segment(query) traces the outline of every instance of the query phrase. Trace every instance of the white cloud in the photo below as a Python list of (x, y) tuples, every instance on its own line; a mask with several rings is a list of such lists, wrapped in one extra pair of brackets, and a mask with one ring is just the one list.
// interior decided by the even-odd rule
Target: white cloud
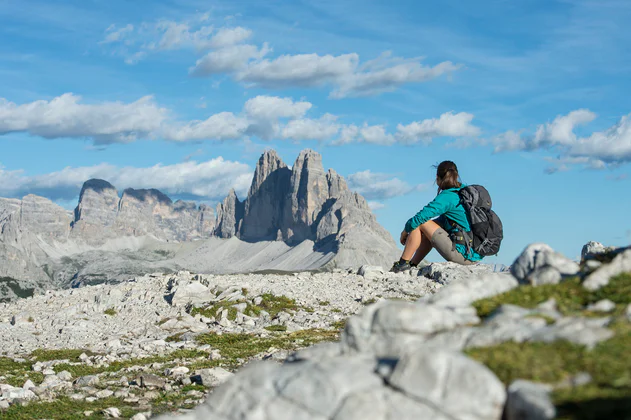
[(582, 165), (587, 168), (594, 169), (603, 169), (610, 165), (617, 165), (631, 162), (631, 115), (623, 116), (618, 123), (603, 131), (593, 133), (586, 137), (578, 137), (574, 132), (575, 128), (593, 121), (597, 117), (594, 113), (585, 109), (580, 109), (563, 116), (557, 116), (552, 122), (539, 125), (534, 135), (529, 135), (522, 132), (507, 131), (491, 140), (496, 152), (514, 150), (523, 150), (532, 151), (542, 149), (554, 149), (558, 154), (559, 158), (544, 158), (555, 165), (546, 169), (546, 172), (551, 173), (567, 170), (574, 165)]
[(622, 117), (618, 123), (606, 130), (601, 132), (596, 132), (588, 137), (579, 139), (570, 145), (569, 154), (573, 156), (589, 156), (610, 163), (626, 163), (631, 162), (631, 114)]
[(115, 25), (111, 25), (107, 29), (105, 38), (99, 43), (104, 44), (118, 42), (122, 41), (126, 36), (126, 35), (130, 33), (134, 30), (134, 25), (129, 24), (119, 29), (116, 29)]
[(195, 48), (201, 50), (209, 48), (212, 44), (211, 35), (214, 30), (213, 26), (202, 26), (198, 29), (193, 31), (188, 23), (182, 23), (170, 21), (161, 21), (156, 24), (155, 29), (163, 34), (157, 44), (153, 43), (149, 45), (151, 49), (166, 50), (171, 50), (185, 48)]
[(127, 104), (119, 102), (106, 102), (99, 104), (80, 104), (81, 97), (68, 93), (47, 101), (41, 100), (19, 105), (0, 98), (0, 135), (15, 132), (24, 132), (49, 139), (62, 137), (79, 138), (91, 138), (96, 144), (121, 143), (133, 141), (139, 138), (146, 138), (159, 129), (167, 117), (167, 110), (157, 106), (151, 96), (146, 96), (134, 102)]
[(457, 70), (461, 67), (448, 61), (440, 63), (433, 67), (423, 66), (418, 59), (403, 60), (395, 57), (390, 59), (391, 53), (386, 51), (380, 58), (371, 61), (363, 66), (364, 71), (353, 72), (342, 77), (339, 81), (338, 86), (331, 94), (331, 98), (341, 98), (349, 96), (366, 96), (394, 90), (401, 85), (407, 83), (416, 83), (429, 81), (444, 74), (448, 74)]
[(163, 129), (162, 134), (165, 139), (175, 141), (215, 140), (232, 140), (242, 138), (249, 126), (248, 120), (229, 112), (223, 112), (213, 115), (202, 121), (192, 121), (182, 125), (171, 125)]
[(79, 96), (68, 93), (48, 101), (43, 100), (18, 105), (0, 97), (0, 135), (16, 132), (24, 132), (49, 139), (58, 138), (91, 139), (95, 145), (132, 142), (138, 139), (165, 140), (180, 142), (210, 140), (235, 140), (253, 136), (266, 140), (281, 138), (295, 141), (306, 140), (328, 141), (333, 145), (355, 142), (384, 145), (391, 145), (397, 142), (410, 143), (420, 136), (447, 135), (472, 135), (478, 132), (477, 127), (469, 125), (472, 115), (464, 113), (454, 114), (448, 113), (438, 118), (404, 126), (399, 124), (396, 134), (388, 133), (385, 125), (347, 125), (339, 122), (337, 116), (327, 113), (314, 117), (306, 115), (314, 106), (308, 101), (295, 101), (291, 98), (260, 95), (246, 101), (240, 113), (226, 112), (214, 113), (204, 120), (178, 121), (170, 118), (170, 111), (157, 105), (151, 96), (144, 97), (132, 103), (108, 102), (97, 104), (82, 104)]
[(368, 200), (377, 200), (381, 201), (387, 199), (408, 194), (415, 191), (421, 191), (426, 189), (427, 185), (421, 184), (414, 186), (410, 185), (396, 177), (387, 174), (379, 173), (374, 173), (369, 170), (366, 170), (352, 174), (347, 177), (348, 183), (351, 190), (355, 191), (362, 195)]
[(420, 122), (414, 122), (408, 125), (398, 124), (396, 136), (399, 143), (415, 143), (420, 141), (428, 144), (435, 137), (475, 137), (481, 134), (480, 128), (472, 125), (471, 122), (474, 117), (472, 114), (462, 112), (455, 114), (448, 112), (441, 115), (439, 118), (427, 119)]
[(242, 43), (251, 37), (252, 31), (248, 29), (241, 27), (236, 27), (234, 28), (223, 28), (219, 29), (213, 37), (210, 42), (210, 46), (213, 48), (222, 48)]
[(133, 64), (144, 58), (149, 52), (180, 49), (193, 49), (199, 52), (210, 50), (188, 70), (195, 76), (211, 76), (226, 73), (245, 85), (269, 88), (312, 87), (331, 87), (330, 97), (337, 99), (352, 96), (366, 96), (391, 91), (406, 83), (422, 83), (456, 71), (462, 67), (447, 60), (433, 66), (422, 64), (422, 57), (404, 59), (393, 56), (388, 50), (375, 59), (361, 63), (357, 52), (338, 55), (309, 53), (285, 54), (272, 58), (265, 58), (273, 51), (266, 42), (261, 44), (246, 43), (252, 36), (252, 30), (240, 26), (216, 28), (206, 23), (211, 17), (206, 13), (181, 21), (161, 20), (156, 23), (142, 23), (137, 31), (132, 24), (118, 30), (112, 25), (102, 44), (126, 43), (114, 53), (123, 55), (127, 64)]
[(539, 126), (535, 135), (528, 147), (533, 149), (549, 145), (570, 145), (576, 142), (576, 136), (573, 131), (577, 126), (586, 124), (593, 121), (597, 116), (590, 111), (585, 109), (581, 109), (572, 112), (564, 116), (557, 116), (552, 123), (547, 123)]
[(6, 171), (0, 165), (0, 196), (11, 197), (20, 197), (32, 193), (47, 197), (53, 200), (70, 200), (77, 197), (84, 182), (92, 178), (104, 179), (111, 183), (121, 192), (126, 188), (155, 188), (173, 196), (193, 196), (200, 199), (221, 200), (233, 187), (242, 198), (246, 194), (252, 180), (252, 169), (246, 164), (225, 160), (220, 157), (204, 162), (189, 161), (171, 165), (160, 164), (149, 167), (138, 168), (134, 167), (118, 167), (107, 163), (88, 167), (67, 167), (60, 171), (34, 176), (27, 176), (21, 171)]
[(369, 126), (365, 124), (362, 128), (359, 129), (359, 137), (361, 142), (373, 144), (386, 145), (390, 145), (394, 144), (395, 140), (393, 135), (386, 133), (385, 126), (379, 125)]
[(299, 118), (303, 117), (308, 110), (312, 108), (312, 104), (305, 101), (295, 102), (290, 98), (284, 98), (273, 96), (260, 95), (247, 101), (244, 106), (244, 110), (247, 115), (257, 119)]
[(246, 45), (234, 45), (210, 52), (203, 57), (196, 61), (196, 65), (190, 69), (190, 73), (195, 76), (206, 76), (214, 74), (230, 73), (238, 71), (246, 67), (249, 61), (255, 59), (260, 59), (270, 52), (269, 48), (266, 43), (260, 50), (257, 46), (245, 44)]
[(393, 90), (404, 83), (424, 82), (456, 70), (460, 67), (449, 62), (444, 62), (432, 67), (428, 67), (421, 65), (418, 59), (406, 60), (395, 58), (384, 60), (378, 65), (374, 61), (359, 66), (359, 54), (353, 53), (338, 56), (311, 54), (283, 55), (274, 59), (256, 60), (249, 64), (246, 68), (235, 75), (236, 80), (252, 83), (256, 85), (269, 88), (302, 87), (315, 87), (331, 85), (334, 89), (329, 97), (337, 99), (349, 96), (361, 96), (372, 95)]
[(359, 58), (357, 54), (346, 54), (338, 56), (327, 55), (323, 56), (316, 54), (300, 54), (296, 55), (284, 55), (272, 60), (262, 60), (254, 63), (236, 76), (238, 80), (249, 82), (265, 87), (310, 86), (320, 86), (326, 83), (332, 82), (353, 72), (357, 66)]
[(377, 201), (367, 201), (367, 203), (371, 210), (376, 211), (385, 208), (386, 206), (385, 204)]
[(340, 125), (336, 123), (337, 117), (330, 114), (326, 114), (318, 119), (298, 119), (289, 121), (282, 130), (282, 137), (286, 139), (299, 140), (326, 140), (335, 136), (338, 132), (340, 128)]

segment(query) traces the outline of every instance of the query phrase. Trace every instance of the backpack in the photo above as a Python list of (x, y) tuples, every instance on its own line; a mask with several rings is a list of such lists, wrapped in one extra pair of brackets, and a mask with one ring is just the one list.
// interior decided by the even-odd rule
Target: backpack
[(463, 232), (469, 239), (470, 247), (481, 256), (485, 256), (496, 255), (499, 251), (503, 235), (503, 228), (501, 220), (495, 212), (491, 209), (492, 201), (489, 193), (482, 185), (469, 185), (459, 190), (460, 202), (464, 208), (471, 228), (471, 232)]

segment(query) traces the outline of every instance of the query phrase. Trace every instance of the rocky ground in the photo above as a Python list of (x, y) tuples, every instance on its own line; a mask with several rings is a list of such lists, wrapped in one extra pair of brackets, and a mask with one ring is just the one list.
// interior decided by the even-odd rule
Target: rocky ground
[(142, 276), (126, 283), (52, 292), (0, 306), (0, 328), (3, 355), (0, 359), (1, 418), (146, 418), (160, 414), (183, 419), (419, 419), (470, 419), (629, 418), (631, 407), (631, 249), (608, 249), (592, 242), (585, 247), (581, 263), (572, 261), (543, 244), (530, 245), (516, 260), (508, 273), (492, 273), (488, 266), (463, 267), (448, 263), (432, 264), (412, 273), (390, 274), (378, 267), (363, 267), (357, 272), (350, 272), (210, 276), (187, 273)]
[[(363, 267), (360, 274), (350, 271), (319, 273), (224, 275), (197, 275), (186, 272), (148, 275), (115, 285), (103, 285), (57, 291), (0, 305), (0, 335), (2, 339), (2, 355), (0, 359), (0, 406), (10, 418), (32, 418), (73, 416), (102, 417), (108, 408), (116, 408), (106, 415), (131, 416), (141, 412), (143, 416), (198, 405), (211, 389), (248, 361), (259, 359), (284, 360), (290, 352), (319, 342), (336, 340), (348, 316), (381, 299), (415, 300), (442, 287), (446, 280), (428, 272), (439, 280), (418, 276), (418, 272), (400, 274), (384, 273), (380, 267)], [(463, 273), (451, 273), (447, 267), (442, 274), (456, 276)]]

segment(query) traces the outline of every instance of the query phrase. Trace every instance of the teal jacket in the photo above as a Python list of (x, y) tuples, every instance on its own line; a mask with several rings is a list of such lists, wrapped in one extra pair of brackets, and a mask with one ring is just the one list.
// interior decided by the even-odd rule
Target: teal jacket
[[(449, 233), (454, 229), (444, 218), (448, 219), (458, 224), (467, 232), (471, 230), (464, 208), (460, 203), (460, 198), (457, 191), (466, 186), (464, 184), (459, 188), (454, 188), (441, 191), (437, 196), (413, 217), (406, 222), (405, 231), (409, 233), (425, 222), (441, 216), (436, 222)], [(456, 244), (456, 250), (462, 254), (467, 259), (471, 261), (479, 261), (483, 258), (472, 250), (468, 254), (464, 245), (460, 244)]]

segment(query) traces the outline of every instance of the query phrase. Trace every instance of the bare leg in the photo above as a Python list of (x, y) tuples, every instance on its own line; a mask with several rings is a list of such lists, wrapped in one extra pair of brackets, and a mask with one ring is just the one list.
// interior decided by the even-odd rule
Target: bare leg
[(433, 246), (429, 238), (421, 232), (421, 244), (417, 249), (410, 263), (417, 266), (428, 254), (431, 250)]
[(416, 252), (421, 245), (422, 241), (422, 235), (421, 230), (418, 228), (409, 233), (406, 241), (404, 250), (401, 258), (405, 260), (412, 260)]
[(435, 221), (428, 221), (409, 233), (406, 241), (404, 251), (402, 257), (405, 260), (411, 260), (412, 263), (417, 264), (425, 258), (432, 248), (431, 238), (434, 233), (440, 226)]

